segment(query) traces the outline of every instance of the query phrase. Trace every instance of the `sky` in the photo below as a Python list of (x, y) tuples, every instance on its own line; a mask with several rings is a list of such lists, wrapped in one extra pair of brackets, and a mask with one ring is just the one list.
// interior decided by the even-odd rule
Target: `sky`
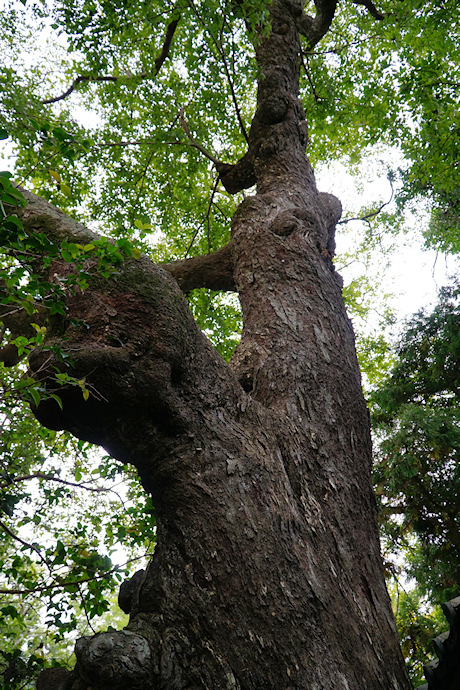
[[(429, 214), (420, 203), (419, 208), (406, 214), (404, 231), (395, 237), (382, 235), (381, 247), (374, 248), (371, 266), (366, 266), (358, 260), (344, 268), (341, 255), (352, 251), (362, 239), (367, 226), (360, 220), (337, 226), (336, 235), (336, 266), (346, 285), (354, 278), (366, 273), (371, 277), (373, 269), (381, 277), (383, 292), (393, 294), (391, 305), (400, 326), (405, 319), (422, 308), (435, 304), (439, 289), (450, 282), (451, 277), (459, 273), (459, 261), (457, 257), (449, 256), (423, 246), (423, 232), (429, 222)], [(361, 216), (360, 208), (371, 205), (376, 208), (391, 199), (391, 187), (387, 177), (387, 171), (402, 163), (398, 151), (390, 150), (369, 155), (357, 175), (352, 175), (344, 165), (337, 163), (316, 172), (318, 190), (334, 194), (341, 200), (343, 208), (342, 218)], [(384, 210), (392, 212), (396, 208), (392, 200)]]

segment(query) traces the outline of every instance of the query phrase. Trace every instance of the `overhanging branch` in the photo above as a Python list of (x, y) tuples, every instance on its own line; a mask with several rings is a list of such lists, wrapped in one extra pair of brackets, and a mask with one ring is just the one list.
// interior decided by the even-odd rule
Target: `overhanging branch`
[(256, 184), (256, 180), (253, 167), (252, 156), (249, 151), (238, 161), (234, 164), (225, 163), (219, 160), (199, 143), (195, 139), (192, 134), (185, 119), (183, 109), (181, 109), (179, 115), (180, 122), (183, 129), (192, 146), (201, 152), (206, 157), (214, 163), (219, 174), (220, 179), (224, 187), (229, 194), (235, 194)]
[(55, 103), (68, 97), (81, 83), (90, 82), (116, 82), (122, 80), (143, 79), (157, 75), (162, 66), (169, 54), (174, 34), (180, 20), (180, 16), (170, 22), (166, 29), (165, 36), (161, 50), (154, 62), (154, 67), (153, 71), (145, 71), (135, 75), (121, 75), (117, 76), (111, 75), (103, 75), (99, 76), (87, 75), (78, 75), (69, 88), (63, 93), (56, 97), (43, 100), (42, 104), (50, 104)]

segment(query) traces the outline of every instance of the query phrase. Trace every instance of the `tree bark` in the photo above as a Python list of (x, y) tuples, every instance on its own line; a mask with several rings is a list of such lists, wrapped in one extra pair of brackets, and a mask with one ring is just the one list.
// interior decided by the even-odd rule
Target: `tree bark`
[[(49, 338), (73, 357), (72, 376), (85, 377), (92, 394), (86, 402), (77, 388), (60, 388), (63, 410), (51, 399), (41, 402), (35, 414), (42, 423), (104, 446), (114, 457), (135, 465), (157, 508), (157, 546), (150, 566), (122, 591), (121, 606), (131, 614), (126, 631), (103, 633), (76, 643), (77, 666), (65, 686), (74, 690), (150, 688), (165, 690), (231, 689), (264, 690), (409, 689), (384, 580), (379, 548), (376, 506), (372, 492), (369, 417), (362, 394), (352, 329), (343, 305), (340, 280), (332, 264), (334, 226), (340, 216), (340, 204), (333, 196), (319, 193), (305, 152), (307, 124), (298, 95), (300, 33), (323, 32), (335, 9), (335, 2), (317, 2), (318, 20), (307, 21), (297, 0), (273, 0), (270, 35), (263, 34), (255, 49), (261, 77), (245, 165), (257, 183), (257, 193), (243, 202), (233, 218), (231, 252), (225, 255), (226, 286), (238, 288), (244, 323), (241, 341), (228, 367), (195, 325), (178, 285), (169, 272), (145, 259), (127, 261), (116, 280), (97, 280), (87, 291), (69, 296), (67, 317)], [(71, 233), (76, 228), (48, 206), (38, 221), (32, 203), (22, 214), (24, 221), (53, 233)], [(53, 367), (63, 367), (47, 348), (31, 354), (30, 369), (52, 386)], [(193, 288), (202, 280), (195, 271)]]

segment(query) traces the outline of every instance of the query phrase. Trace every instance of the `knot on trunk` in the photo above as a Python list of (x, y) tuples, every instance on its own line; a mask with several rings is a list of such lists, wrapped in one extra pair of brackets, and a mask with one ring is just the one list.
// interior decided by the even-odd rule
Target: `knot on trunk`
[(332, 194), (321, 192), (320, 195), (324, 217), (326, 230), (326, 233), (324, 241), (324, 248), (331, 257), (335, 255), (335, 233), (336, 225), (342, 214), (342, 206), (340, 201)]
[(141, 569), (134, 574), (131, 578), (122, 583), (119, 590), (118, 603), (123, 612), (127, 614), (131, 613), (135, 601), (138, 596), (139, 589), (144, 580), (145, 570)]
[(151, 687), (152, 675), (150, 648), (146, 639), (132, 632), (126, 631), (112, 631), (101, 633), (92, 637), (84, 637), (77, 640), (75, 651), (77, 659), (76, 674), (90, 687), (99, 690), (140, 690)]
[(262, 124), (275, 124), (283, 121), (287, 113), (289, 105), (289, 98), (285, 95), (275, 93), (264, 100), (260, 105), (257, 111), (257, 116)]

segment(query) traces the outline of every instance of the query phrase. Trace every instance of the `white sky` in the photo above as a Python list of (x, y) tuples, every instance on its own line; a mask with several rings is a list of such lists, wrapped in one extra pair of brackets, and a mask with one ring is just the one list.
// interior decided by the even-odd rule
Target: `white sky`
[[(430, 218), (421, 205), (418, 212), (407, 214), (405, 232), (395, 239), (395, 247), (387, 256), (375, 249), (374, 255), (375, 269), (381, 272), (383, 278), (382, 285), (384, 292), (393, 294), (392, 307), (399, 322), (424, 307), (428, 307), (436, 302), (438, 289), (450, 282), (449, 278), (459, 272), (459, 258), (423, 248), (423, 232)], [(398, 163), (398, 152), (389, 151), (382, 156), (382, 152), (367, 161), (363, 166), (363, 172), (358, 177), (352, 176), (341, 164), (333, 164), (330, 169), (316, 171), (317, 183), (319, 190), (335, 194), (341, 200), (343, 207), (343, 216), (359, 216), (359, 208), (375, 203), (375, 207), (391, 198), (391, 188), (385, 173), (391, 165), (394, 170)], [(358, 221), (354, 221), (345, 225), (338, 225), (336, 233), (337, 255), (336, 265), (346, 284), (353, 278), (365, 272), (366, 267), (358, 262), (345, 269), (340, 269), (340, 253), (351, 251), (363, 232), (364, 224)], [(382, 244), (387, 245), (393, 241), (382, 236)], [(393, 202), (383, 210), (394, 211)]]

